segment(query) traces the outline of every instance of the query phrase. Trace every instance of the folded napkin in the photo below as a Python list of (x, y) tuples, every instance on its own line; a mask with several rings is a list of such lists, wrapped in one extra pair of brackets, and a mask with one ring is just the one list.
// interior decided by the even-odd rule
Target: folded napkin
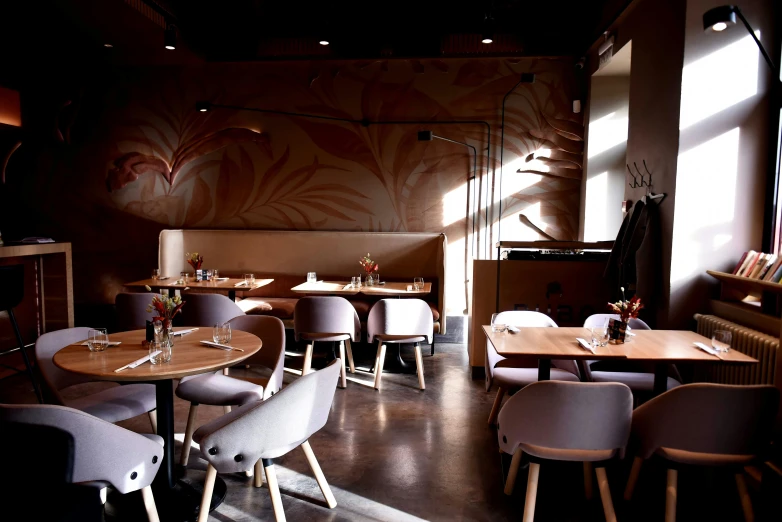
[(595, 349), (586, 340), (582, 338), (576, 338), (576, 339), (581, 346), (587, 350), (594, 354), (596, 353)]
[(116, 373), (123, 371), (130, 368), (135, 368), (140, 365), (148, 361), (152, 356), (156, 356), (162, 352), (158, 350), (126, 365), (119, 368), (113, 371)]
[(711, 347), (699, 342), (695, 342), (694, 345), (698, 348), (705, 352), (715, 356), (719, 358), (720, 356), (718, 352)]
[(222, 349), (228, 351), (245, 351), (242, 349), (236, 348), (228, 345), (217, 343), (210, 341), (206, 340), (202, 340), (200, 343), (207, 346)]
[(192, 329), (188, 329), (174, 332), (173, 335), (176, 336), (182, 336), (193, 332), (199, 330), (199, 328), (190, 328)]
[(219, 277), (214, 279), (217, 281), (221, 281), (220, 282), (226, 281), (230, 278), (226, 277)]
[[(114, 346), (120, 345), (122, 343), (120, 342), (109, 342), (108, 345), (109, 347)], [(83, 346), (89, 346), (89, 342), (88, 341), (86, 341), (80, 344)]]
[(233, 287), (246, 286), (247, 286), (247, 282), (246, 281), (242, 281), (233, 285), (235, 286)]

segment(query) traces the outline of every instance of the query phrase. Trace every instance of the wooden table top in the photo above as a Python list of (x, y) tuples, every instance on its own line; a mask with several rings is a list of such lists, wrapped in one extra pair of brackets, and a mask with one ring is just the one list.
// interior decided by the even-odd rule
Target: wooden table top
[(600, 360), (605, 359), (624, 359), (644, 361), (671, 362), (725, 362), (743, 364), (758, 363), (756, 359), (734, 350), (714, 356), (695, 347), (693, 343), (698, 341), (711, 347), (711, 340), (694, 332), (673, 330), (634, 330), (630, 341), (622, 344), (609, 344), (604, 347), (597, 347), (595, 355), (581, 347), (575, 337), (584, 338), (588, 343), (592, 337), (589, 329), (581, 327), (567, 328), (520, 328), (520, 333), (493, 333), (490, 326), (483, 326), (484, 333), (500, 355), (508, 358), (517, 357), (528, 357), (548, 359)]
[(140, 330), (110, 334), (108, 340), (122, 342), (119, 346), (110, 347), (102, 352), (90, 352), (88, 347), (79, 343), (67, 346), (55, 354), (53, 360), (54, 364), (63, 370), (88, 376), (97, 380), (120, 381), (147, 381), (171, 379), (218, 370), (239, 363), (259, 351), (263, 343), (256, 335), (233, 329), (231, 345), (244, 351), (228, 351), (201, 345), (200, 340), (212, 340), (210, 328), (202, 328), (196, 332), (175, 338), (171, 361), (167, 363), (155, 365), (147, 362), (135, 368), (130, 368), (118, 373), (115, 370), (148, 354), (149, 350), (141, 345), (146, 335), (145, 330)]
[(243, 283), (244, 279), (236, 278), (229, 278), (224, 281), (207, 281), (197, 282), (191, 276), (187, 284), (177, 284), (178, 278), (174, 277), (170, 277), (164, 280), (146, 279), (123, 284), (127, 287), (143, 287), (148, 286), (154, 289), (175, 289), (182, 290), (186, 288), (217, 292), (232, 291), (247, 291), (259, 288), (272, 283), (275, 279), (256, 279), (255, 284), (251, 287), (244, 285), (235, 286), (239, 283)]
[(298, 293), (313, 295), (356, 295), (360, 293), (365, 295), (382, 296), (399, 296), (403, 295), (412, 296), (416, 296), (425, 295), (431, 293), (432, 283), (424, 283), (424, 288), (420, 290), (407, 290), (408, 284), (412, 286), (412, 283), (388, 282), (382, 285), (370, 286), (363, 285), (359, 288), (348, 288), (349, 282), (332, 282), (320, 281), (315, 283), (310, 283), (306, 282), (292, 288), (291, 291)]

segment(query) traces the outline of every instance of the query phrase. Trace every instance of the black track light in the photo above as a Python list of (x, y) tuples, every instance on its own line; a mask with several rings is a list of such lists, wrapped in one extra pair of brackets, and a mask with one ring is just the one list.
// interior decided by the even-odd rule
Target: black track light
[(205, 112), (209, 111), (211, 107), (211, 103), (210, 102), (202, 101), (198, 101), (200, 102), (196, 102), (196, 110), (200, 112)]
[(177, 38), (176, 26), (172, 24), (169, 24), (164, 33), (164, 45), (165, 49), (170, 50), (176, 50)]
[(433, 139), (433, 135), (432, 131), (428, 130), (423, 130), (425, 131), (419, 131), (418, 134), (418, 141), (432, 141)]
[(703, 25), (705, 31), (711, 30), (717, 32), (723, 31), (731, 26), (736, 24), (736, 7), (731, 5), (724, 5), (708, 10), (703, 16)]

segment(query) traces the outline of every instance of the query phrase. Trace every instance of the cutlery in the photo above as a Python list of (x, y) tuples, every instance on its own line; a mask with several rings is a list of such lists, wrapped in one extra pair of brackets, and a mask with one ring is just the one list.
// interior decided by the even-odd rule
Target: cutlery
[[(120, 342), (108, 342), (108, 346), (110, 347), (119, 345), (122, 343)], [(81, 343), (82, 346), (89, 346), (89, 342), (85, 341), (86, 342)]]
[(233, 287), (246, 286), (247, 286), (247, 282), (246, 281), (242, 281), (233, 285), (235, 286)]
[(228, 351), (239, 351), (243, 352), (244, 350), (227, 345), (213, 342), (206, 340), (202, 340), (200, 343), (207, 346), (222, 349)]
[(704, 344), (699, 342), (695, 342), (694, 345), (698, 348), (705, 352), (715, 356), (721, 359), (720, 355), (717, 351), (710, 347)]
[(152, 356), (156, 356), (162, 352), (159, 350), (130, 363), (113, 371), (116, 373), (129, 369), (135, 368), (140, 365), (148, 361)]
[(178, 331), (173, 333), (174, 336), (182, 336), (193, 332), (199, 330), (199, 328), (192, 328), (190, 329)]
[(594, 354), (596, 353), (595, 349), (585, 340), (582, 338), (576, 338), (576, 339), (581, 346), (587, 350)]

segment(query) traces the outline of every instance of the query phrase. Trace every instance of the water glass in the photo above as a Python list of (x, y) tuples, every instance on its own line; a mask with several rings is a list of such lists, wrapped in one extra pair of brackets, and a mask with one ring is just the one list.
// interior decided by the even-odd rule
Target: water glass
[(307, 275), (307, 283), (316, 283), (317, 281), (317, 276), (315, 272), (308, 272)]
[(180, 272), (180, 277), (181, 281), (185, 284), (188, 284), (189, 278), (189, 273), (184, 271), (182, 272)]
[(493, 313), (491, 319), (491, 325), (493, 333), (501, 333), (505, 331), (507, 327), (507, 325), (497, 321), (497, 319), (500, 314), (498, 313)]
[(351, 279), (351, 287), (354, 288), (360, 288), (361, 286), (361, 276), (353, 276)]
[(732, 332), (725, 330), (715, 330), (712, 336), (712, 345), (713, 349), (719, 352), (727, 352), (729, 351), (732, 339)]
[(244, 274), (244, 279), (245, 283), (248, 287), (250, 286), (254, 286), (255, 282), (255, 278), (254, 274)]
[(413, 282), (414, 289), (418, 291), (423, 289), (424, 287), (424, 279), (421, 277), (415, 277), (414, 280), (414, 284)]
[(232, 338), (231, 327), (230, 323), (218, 323), (213, 326), (213, 342), (221, 344), (226, 344), (230, 343)]
[(154, 280), (158, 280), (160, 277), (160, 270), (156, 268), (152, 270), (152, 274), (151, 278)]
[(600, 346), (601, 347), (607, 346), (609, 338), (609, 332), (606, 324), (602, 326), (594, 327), (590, 328), (592, 346), (596, 347)]
[(149, 343), (150, 364), (161, 364), (169, 362), (172, 356), (172, 348), (170, 343), (163, 341), (154, 341)]
[(95, 352), (101, 352), (105, 350), (108, 346), (108, 335), (106, 329), (98, 328), (100, 329), (90, 329), (88, 333), (88, 347), (90, 351)]
[(213, 277), (216, 281), (218, 279), (219, 275), (219, 270), (217, 269), (213, 269), (212, 272)]

